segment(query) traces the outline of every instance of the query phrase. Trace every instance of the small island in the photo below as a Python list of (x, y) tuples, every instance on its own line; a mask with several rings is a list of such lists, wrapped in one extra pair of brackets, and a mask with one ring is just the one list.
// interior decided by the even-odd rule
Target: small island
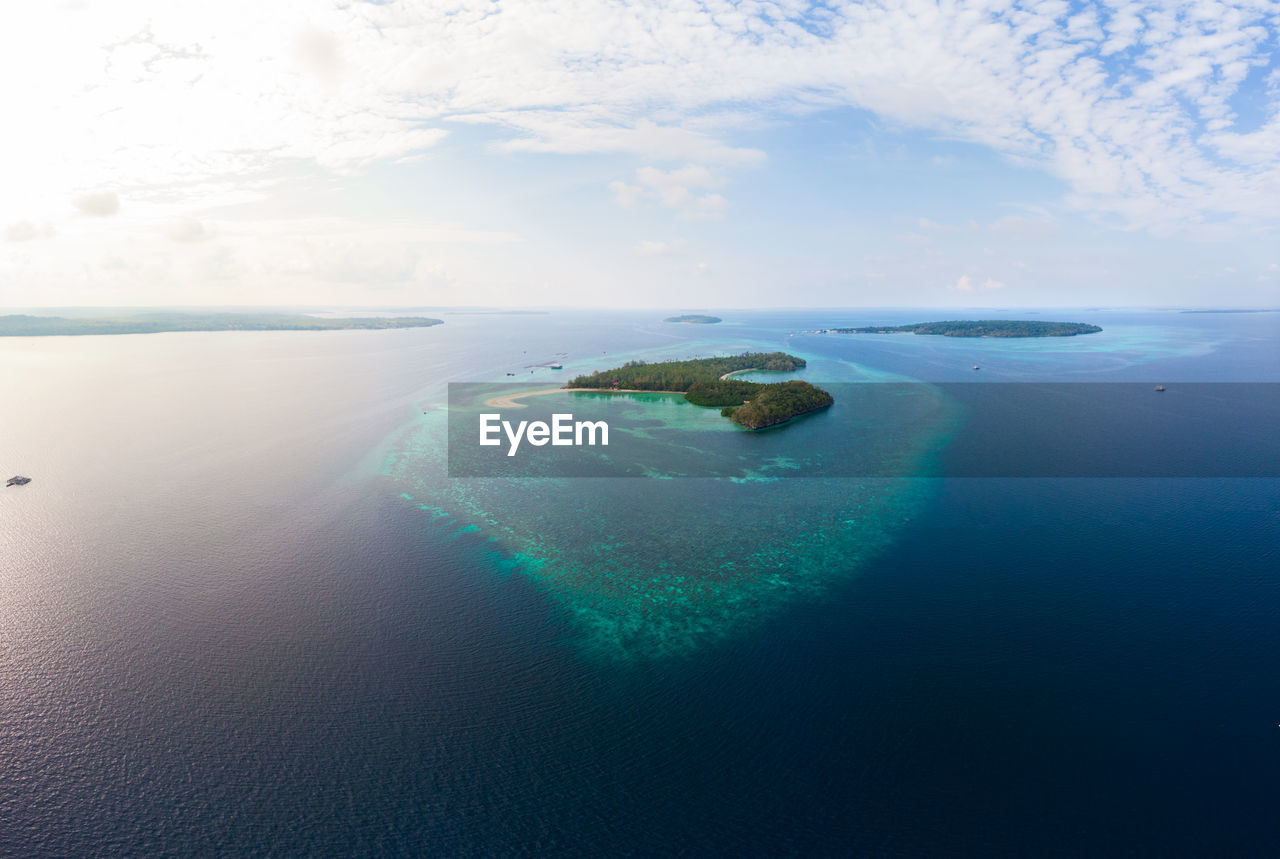
[(665, 318), (663, 321), (667, 323), (700, 324), (713, 324), (722, 322), (721, 318), (707, 315), (688, 314)]
[(566, 385), (565, 389), (641, 392), (648, 391), (684, 394), (687, 401), (699, 406), (721, 408), (721, 413), (740, 426), (754, 430), (775, 426), (807, 413), (828, 407), (835, 401), (828, 392), (801, 380), (773, 383), (758, 383), (729, 378), (734, 374), (750, 370), (773, 372), (789, 372), (806, 366), (803, 359), (781, 352), (773, 352), (656, 363), (632, 361), (619, 368), (578, 376)]
[(51, 336), (135, 334), (173, 332), (242, 331), (287, 331), (369, 329), (377, 330), (427, 327), (442, 324), (442, 320), (425, 317), (365, 317), (339, 318), (277, 313), (176, 313), (154, 313), (115, 317), (74, 317), (38, 316), (21, 314), (0, 316), (0, 336)]
[(893, 326), (877, 326), (821, 329), (803, 333), (875, 334), (911, 333), (915, 334), (975, 338), (983, 337), (994, 338), (1065, 337), (1102, 332), (1102, 328), (1092, 324), (1068, 322), (1053, 322), (1034, 320), (954, 320)]

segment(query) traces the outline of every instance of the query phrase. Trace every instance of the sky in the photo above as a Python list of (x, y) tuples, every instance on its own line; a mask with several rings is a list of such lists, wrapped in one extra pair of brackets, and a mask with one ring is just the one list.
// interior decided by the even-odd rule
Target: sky
[(1280, 307), (1280, 1), (894, 2), (507, 0), (474, 3), (127, 0), (12, 3), (0, 12), (0, 231), (0, 306), (595, 306), (700, 309), (795, 306), (989, 307), (1076, 306)]

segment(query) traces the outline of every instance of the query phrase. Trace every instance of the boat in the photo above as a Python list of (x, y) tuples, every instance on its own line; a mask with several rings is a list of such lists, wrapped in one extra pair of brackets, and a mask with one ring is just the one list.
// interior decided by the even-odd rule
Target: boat
[(973, 365), (972, 369), (976, 371), (980, 369), (979, 365), (975, 365), (977, 364)]
[(1162, 385), (1158, 385), (1155, 387), (1155, 391), (1160, 392), (1161, 392), (1165, 391), (1165, 387)]
[(551, 370), (558, 370), (563, 369), (563, 363), (553, 363), (549, 365)]
[(31, 482), (31, 478), (19, 475), (17, 475), (10, 478), (6, 483), (6, 487), (10, 486), (19, 485), (17, 486), (25, 485)]

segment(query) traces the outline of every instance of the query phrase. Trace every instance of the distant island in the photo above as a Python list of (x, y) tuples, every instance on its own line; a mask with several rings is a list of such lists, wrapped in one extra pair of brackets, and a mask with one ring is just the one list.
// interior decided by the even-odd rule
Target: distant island
[(1102, 332), (1102, 327), (1086, 323), (1054, 322), (1034, 320), (956, 320), (892, 326), (874, 326), (850, 328), (828, 328), (803, 333), (879, 334), (905, 333), (975, 338), (981, 337), (1000, 338), (1063, 337)]
[(722, 322), (722, 318), (706, 315), (687, 314), (665, 318), (663, 321), (669, 323), (700, 324), (713, 324)]
[(750, 370), (777, 372), (789, 372), (806, 366), (803, 359), (781, 352), (773, 352), (656, 363), (632, 361), (619, 368), (579, 376), (569, 382), (564, 388), (582, 390), (653, 391), (685, 394), (685, 399), (698, 406), (721, 408), (721, 414), (741, 426), (754, 430), (778, 425), (806, 413), (830, 406), (835, 401), (829, 393), (806, 382), (798, 380), (768, 384), (732, 379), (732, 375)]
[(137, 316), (71, 318), (54, 316), (12, 315), (0, 316), (0, 336), (112, 335), (171, 332), (238, 331), (280, 331), (419, 328), (442, 324), (442, 320), (425, 317), (377, 317), (329, 318), (296, 314), (218, 313), (151, 313)]

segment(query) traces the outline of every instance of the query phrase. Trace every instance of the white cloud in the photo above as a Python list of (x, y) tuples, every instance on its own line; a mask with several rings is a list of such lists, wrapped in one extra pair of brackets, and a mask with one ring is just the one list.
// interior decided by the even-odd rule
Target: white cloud
[(992, 233), (1013, 239), (1025, 239), (1042, 238), (1052, 235), (1055, 229), (1052, 220), (1046, 217), (1028, 217), (1020, 215), (1008, 215), (1000, 218), (990, 224), (988, 228)]
[(619, 205), (629, 209), (641, 200), (650, 200), (677, 211), (685, 218), (717, 219), (724, 216), (728, 202), (719, 193), (706, 193), (706, 189), (717, 187), (720, 183), (705, 166), (690, 164), (667, 172), (652, 166), (639, 168), (635, 174), (637, 185), (631, 185), (617, 179), (608, 185)]
[[(0, 254), (0, 296), (5, 304), (100, 304), (118, 299), (147, 304), (283, 304), (422, 303), (433, 290), (446, 289), (453, 303), (477, 303), (470, 292), (499, 282), (510, 269), (527, 268), (529, 244), (513, 233), (469, 230), (455, 224), (328, 217), (220, 220), (212, 241), (175, 242), (168, 230), (180, 221), (159, 221), (140, 229), (118, 222), (71, 224), (78, 230), (65, 236), (66, 241), (30, 242)], [(33, 284), (58, 284), (44, 296)], [(497, 301), (498, 295), (487, 291), (486, 298)], [(205, 222), (205, 233), (215, 233)]]
[(719, 219), (723, 217), (728, 207), (727, 200), (719, 194), (712, 193), (700, 196), (693, 200), (692, 205), (685, 210), (685, 216), (712, 219)]
[(4, 237), (6, 242), (21, 242), (52, 237), (55, 233), (51, 225), (45, 224), (38, 226), (27, 219), (10, 224), (5, 228)]
[(75, 208), (83, 214), (92, 217), (109, 217), (118, 213), (120, 206), (118, 195), (113, 192), (99, 192), (80, 195), (74, 202)]
[(106, 272), (124, 272), (134, 270), (138, 268), (136, 264), (130, 262), (118, 255), (112, 255), (106, 256), (99, 265), (100, 269)]
[(219, 245), (197, 263), (196, 270), (202, 279), (213, 281), (234, 281), (245, 273), (245, 268), (231, 248)]
[(636, 245), (635, 250), (638, 255), (651, 257), (668, 256), (678, 253), (684, 249), (686, 243), (682, 238), (670, 241), (641, 241)]
[(400, 244), (373, 243), (369, 244), (352, 244), (336, 247), (328, 246), (312, 248), (313, 262), (312, 274), (320, 280), (341, 283), (381, 286), (398, 284), (410, 280), (417, 270), (421, 255), (418, 249)]
[(765, 153), (757, 149), (730, 146), (700, 132), (687, 128), (660, 125), (644, 118), (629, 126), (603, 120), (586, 111), (506, 112), (450, 116), (451, 121), (496, 124), (512, 127), (521, 135), (500, 144), (498, 148), (507, 151), (550, 152), (565, 154), (600, 153), (620, 153), (667, 161), (691, 160), (736, 166), (758, 166), (766, 160)]
[(308, 29), (298, 34), (293, 43), (293, 55), (299, 66), (326, 84), (332, 84), (337, 80), (342, 68), (342, 60), (337, 38), (332, 33), (321, 30)]
[(324, 284), (341, 284), (381, 290), (418, 281), (445, 282), (439, 247), (463, 248), (469, 246), (511, 245), (520, 242), (520, 237), (509, 233), (470, 231), (446, 225), (436, 226), (388, 223), (373, 226), (343, 218), (312, 218), (263, 222), (253, 225), (240, 240), (241, 255), (256, 260), (256, 267), (266, 279), (281, 278)]
[(972, 277), (966, 274), (959, 277), (954, 284), (949, 287), (950, 290), (963, 293), (972, 293), (976, 291), (993, 291), (1001, 289), (1007, 285), (1004, 282), (998, 281), (990, 277), (986, 277), (981, 285), (975, 286)]
[(23, 83), (7, 106), (14, 123), (45, 132), (9, 141), (0, 188), (32, 198), (60, 183), (69, 188), (108, 184), (145, 195), (158, 187), (239, 184), (297, 160), (343, 172), (439, 145), (447, 122), (485, 123), (505, 131), (502, 149), (535, 152), (624, 153), (653, 162), (744, 166), (762, 163), (763, 151), (731, 142), (736, 130), (832, 107), (863, 108), (890, 122), (986, 145), (1012, 158), (1049, 169), (1069, 184), (1069, 203), (1159, 231), (1196, 224), (1209, 215), (1247, 220), (1280, 218), (1280, 115), (1272, 108), (1262, 127), (1236, 131), (1233, 101), (1253, 68), (1267, 64), (1279, 18), (1273, 0), (1105, 0), (1077, 7), (1051, 2), (838, 2), (818, 7), (790, 2), (616, 4), (605, 0), (462, 2), (445, 5), (359, 4), (321, 8), (300, 0), (265, 3), (234, 0), (195, 8), (153, 0), (125, 0), (73, 10), (29, 5), (22, 25), (0, 30), (0, 74)]
[(645, 189), (639, 186), (629, 185), (619, 180), (609, 182), (608, 189), (613, 192), (616, 202), (621, 206), (625, 208), (631, 208), (641, 197), (644, 193)]
[(194, 218), (184, 217), (176, 220), (169, 224), (166, 233), (172, 241), (185, 243), (206, 241), (213, 236), (212, 230), (200, 221)]
[[(626, 207), (658, 207), (688, 219), (724, 217), (737, 171), (766, 165), (765, 145), (785, 148), (787, 136), (762, 133), (827, 112), (864, 111), (878, 130), (922, 132), (934, 140), (982, 145), (1015, 164), (1053, 174), (1064, 189), (1055, 217), (1072, 208), (1121, 227), (1271, 241), (1280, 218), (1280, 80), (1273, 61), (1280, 16), (1274, 0), (964, 0), (941, 4), (924, 0), (688, 2), (684, 0), (524, 0), (322, 5), (298, 0), (177, 4), (159, 0), (115, 0), (108, 4), (26, 4), (0, 28), (0, 77), (8, 81), (5, 121), (28, 131), (0, 142), (0, 224), (44, 224), (66, 240), (10, 246), (0, 272), (7, 283), (46, 264), (50, 283), (70, 271), (96, 269), (106, 250), (95, 243), (73, 261), (57, 259), (96, 233), (119, 244), (131, 229), (174, 257), (174, 272), (211, 252), (209, 244), (174, 242), (167, 226), (180, 216), (218, 224), (218, 242), (234, 248), (237, 278), (247, 284), (282, 259), (299, 257), (298, 236), (252, 220), (320, 199), (335, 175), (347, 182), (378, 165), (425, 158), (536, 160), (532, 154), (607, 155), (584, 173)], [(516, 239), (437, 223), (421, 231), (462, 246)], [(1027, 217), (990, 224), (992, 233), (1025, 236), (1059, 230), (1059, 221)], [(939, 258), (917, 286), (928, 291), (972, 259)], [(310, 195), (282, 202), (271, 195), (288, 181)], [(323, 224), (301, 218), (316, 241), (332, 235)], [(944, 251), (935, 221), (919, 224)], [(964, 291), (991, 289), (975, 274)], [(1031, 255), (1045, 276), (1056, 266)], [(435, 262), (422, 251), (413, 270)]]
[(654, 167), (643, 167), (636, 171), (637, 180), (657, 195), (663, 205), (672, 208), (681, 208), (692, 204), (695, 198), (694, 193), (696, 189), (711, 187), (714, 183), (710, 173), (705, 167), (698, 165), (686, 165), (685, 167), (665, 172)]

